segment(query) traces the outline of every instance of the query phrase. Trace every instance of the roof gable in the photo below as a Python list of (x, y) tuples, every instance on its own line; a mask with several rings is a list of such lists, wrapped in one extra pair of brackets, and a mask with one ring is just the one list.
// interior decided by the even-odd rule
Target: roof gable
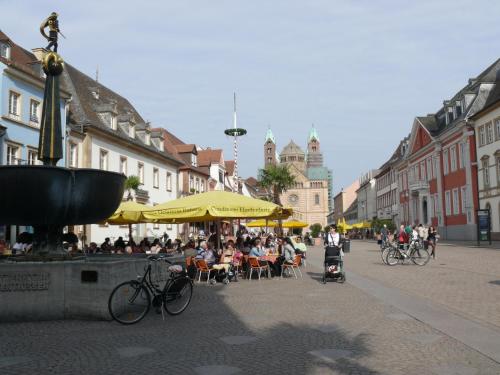
[(414, 154), (429, 144), (434, 140), (429, 131), (422, 123), (417, 116), (417, 118), (414, 121), (410, 138), (409, 144), (410, 154)]

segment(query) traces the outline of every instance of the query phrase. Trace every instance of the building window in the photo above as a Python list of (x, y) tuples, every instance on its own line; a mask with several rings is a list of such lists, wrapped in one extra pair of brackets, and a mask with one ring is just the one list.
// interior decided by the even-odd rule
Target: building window
[(489, 159), (487, 158), (482, 160), (483, 178), (483, 185), (486, 187), (488, 187), (490, 183), (489, 168)]
[(77, 168), (78, 166), (78, 153), (77, 144), (71, 142), (70, 141), (69, 146), (68, 159), (69, 157), (68, 163), (69, 167), (73, 168)]
[(159, 188), (159, 170), (157, 168), (153, 168), (153, 187), (155, 188)]
[(205, 190), (205, 181), (203, 178), (201, 181), (201, 192), (204, 192)]
[(479, 127), (479, 146), (481, 146), (485, 145), (485, 129), (484, 125)]
[(222, 183), (224, 182), (224, 175), (223, 171), (219, 171), (219, 182)]
[(28, 149), (28, 155), (27, 153), (28, 158), (27, 159), (27, 163), (30, 165), (36, 165), (37, 163), (37, 152), (36, 150)]
[(465, 143), (460, 143), (459, 146), (459, 168), (461, 169), (465, 167)]
[(128, 175), (127, 157), (121, 156), (120, 159), (120, 172), (126, 176)]
[(426, 162), (427, 174), (427, 178), (429, 181), (433, 178), (432, 173), (432, 159), (430, 158), (428, 158)]
[(464, 215), (466, 211), (467, 199), (467, 193), (466, 186), (462, 186), (464, 187), (461, 187), (461, 211)]
[(40, 102), (32, 99), (30, 101), (30, 122), (37, 124), (39, 123), (39, 116)]
[(141, 184), (144, 184), (144, 164), (139, 162), (138, 165), (138, 174), (139, 180)]
[(108, 170), (108, 151), (101, 149), (100, 151), (99, 168), (102, 170)]
[(453, 189), (453, 213), (454, 215), (458, 215), (459, 213), (459, 194), (458, 189)]
[(461, 101), (456, 101), (455, 106), (455, 113), (457, 118), (461, 116), (462, 112), (462, 105)]
[(438, 157), (434, 157), (433, 160), (433, 175), (436, 179), (437, 178), (438, 172)]
[(436, 218), (438, 215), (438, 211), (439, 211), (438, 209), (439, 205), (438, 194), (435, 194), (434, 197), (434, 213)]
[(494, 139), (493, 132), (493, 124), (491, 123), (487, 124), (486, 126), (487, 142), (488, 144), (493, 142), (493, 137)]
[(272, 150), (271, 148), (267, 148), (267, 154), (271, 154)]
[(449, 170), (448, 151), (447, 149), (443, 151), (443, 171), (444, 175), (447, 175)]
[(7, 145), (7, 157), (6, 164), (8, 165), (12, 165), (19, 164), (20, 161), (19, 156), (20, 148), (16, 146), (11, 145)]
[(20, 116), (20, 94), (16, 93), (17, 92), (10, 91), (9, 94), (9, 114), (18, 117)]
[(189, 185), (190, 192), (193, 192), (194, 190), (194, 177), (192, 176), (190, 176), (190, 180)]
[(5, 43), (1, 43), (0, 46), (0, 56), (7, 59), (10, 59), (10, 47), (9, 45)]
[(453, 172), (457, 170), (457, 163), (456, 152), (456, 148), (457, 147), (453, 146), (449, 148), (451, 149), (450, 150), (451, 172)]
[(196, 167), (197, 165), (197, 155), (193, 153), (191, 155), (191, 162), (192, 166)]
[(445, 211), (447, 216), (450, 215), (451, 215), (451, 200), (450, 191), (446, 191), (445, 194)]
[(196, 179), (195, 188), (197, 193), (201, 192), (200, 191), (200, 181), (198, 177)]
[(500, 118), (495, 120), (495, 135), (497, 140), (500, 139)]
[(168, 191), (172, 191), (172, 174), (169, 172), (167, 172), (166, 177), (166, 190)]
[(117, 116), (113, 114), (111, 114), (110, 117), (110, 125), (111, 129), (116, 130), (117, 128)]
[(320, 198), (319, 194), (315, 194), (314, 198), (315, 202), (315, 205), (319, 205), (320, 203)]

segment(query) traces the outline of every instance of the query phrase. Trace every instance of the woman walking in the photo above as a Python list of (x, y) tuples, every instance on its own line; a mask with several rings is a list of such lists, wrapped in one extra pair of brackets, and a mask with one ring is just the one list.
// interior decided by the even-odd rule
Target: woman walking
[(428, 242), (428, 246), (431, 246), (432, 248), (431, 254), (430, 254), (435, 260), (435, 253), (437, 237), (437, 230), (434, 228), (436, 227), (430, 226), (428, 232), (428, 239), (427, 237)]

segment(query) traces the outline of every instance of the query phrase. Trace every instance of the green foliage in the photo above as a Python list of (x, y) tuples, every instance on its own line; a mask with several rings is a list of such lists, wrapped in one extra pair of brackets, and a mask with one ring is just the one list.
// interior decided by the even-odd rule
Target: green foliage
[(371, 222), (371, 226), (375, 231), (376, 232), (380, 232), (384, 224), (388, 226), (387, 227), (388, 231), (393, 232), (395, 229), (395, 224), (389, 219), (373, 219)]
[(318, 237), (320, 232), (322, 228), (322, 225), (318, 223), (314, 223), (316, 224), (312, 224), (309, 228), (311, 232), (311, 236), (314, 238), (316, 238)]
[(259, 169), (259, 182), (262, 187), (270, 189), (272, 193), (273, 202), (281, 206), (282, 205), (279, 196), (290, 188), (296, 183), (296, 179), (294, 175), (290, 172), (287, 165), (269, 165), (264, 169)]
[(131, 191), (137, 192), (138, 189), (141, 184), (139, 177), (134, 175), (131, 175), (126, 179), (125, 184), (125, 188), (128, 192), (127, 200), (133, 200), (132, 196)]
[(132, 175), (128, 177), (125, 182), (125, 189), (130, 191), (131, 190), (136, 191), (139, 187), (141, 184), (139, 177), (134, 175)]
[(328, 233), (330, 230), (330, 226), (328, 225), (324, 227), (323, 230), (324, 233)]

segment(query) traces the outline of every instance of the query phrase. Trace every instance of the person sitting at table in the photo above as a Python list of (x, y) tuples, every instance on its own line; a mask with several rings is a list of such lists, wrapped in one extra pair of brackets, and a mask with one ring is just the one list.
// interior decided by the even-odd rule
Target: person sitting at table
[(268, 236), (265, 242), (264, 248), (268, 253), (269, 254), (274, 254), (275, 252), (275, 245), (272, 236)]
[(283, 249), (283, 262), (286, 263), (290, 264), (294, 262), (295, 252), (295, 250), (292, 241), (289, 237), (285, 237), (283, 241), (284, 244)]
[(209, 247), (208, 243), (206, 241), (202, 241), (200, 244), (200, 248), (198, 251), (198, 255), (196, 255), (195, 259), (201, 259), (205, 260), (208, 266), (211, 267), (215, 262), (216, 261), (215, 256), (213, 252)]
[(302, 241), (301, 237), (298, 236), (295, 241), (294, 247), (295, 249), (295, 253), (301, 255), (303, 259), (304, 258), (306, 257), (307, 248), (305, 244)]

